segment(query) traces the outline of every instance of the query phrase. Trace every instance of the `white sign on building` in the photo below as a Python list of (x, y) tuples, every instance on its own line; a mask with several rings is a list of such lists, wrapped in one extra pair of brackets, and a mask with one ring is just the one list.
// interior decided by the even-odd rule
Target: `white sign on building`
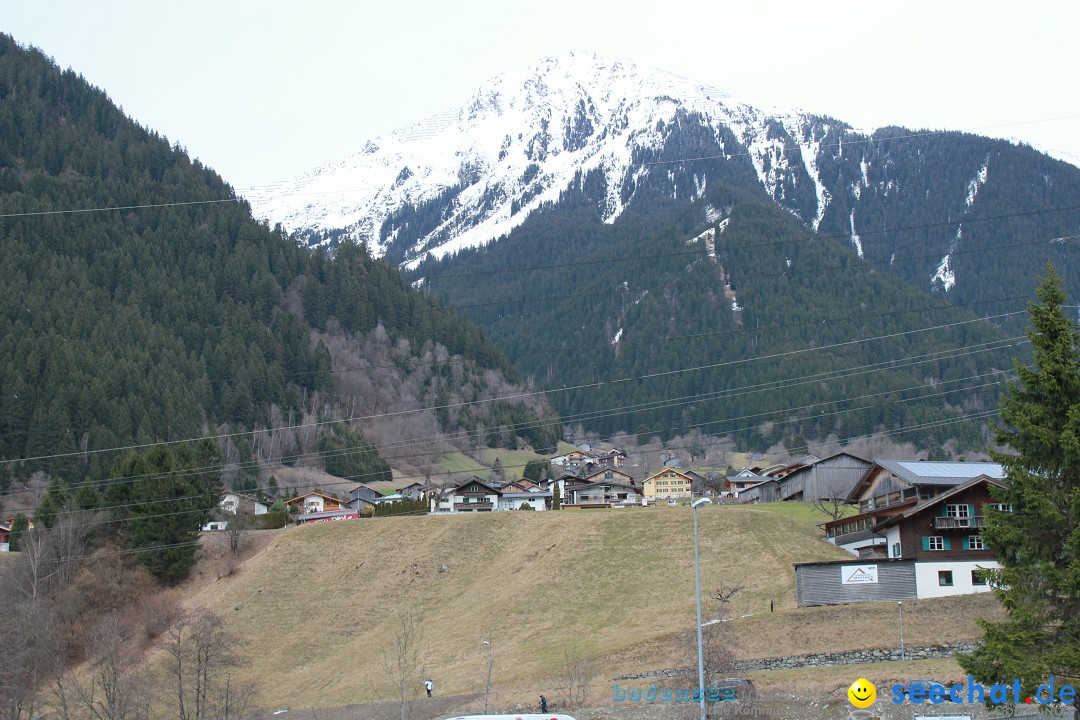
[(846, 585), (851, 584), (878, 584), (878, 578), (877, 565), (857, 565), (853, 566), (841, 566), (842, 584)]

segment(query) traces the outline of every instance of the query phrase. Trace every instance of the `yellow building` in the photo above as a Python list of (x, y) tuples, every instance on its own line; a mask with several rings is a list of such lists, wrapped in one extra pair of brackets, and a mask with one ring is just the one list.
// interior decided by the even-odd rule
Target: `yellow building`
[(674, 469), (666, 468), (650, 476), (644, 480), (642, 494), (645, 499), (657, 499), (691, 497), (692, 483), (692, 478), (684, 473)]

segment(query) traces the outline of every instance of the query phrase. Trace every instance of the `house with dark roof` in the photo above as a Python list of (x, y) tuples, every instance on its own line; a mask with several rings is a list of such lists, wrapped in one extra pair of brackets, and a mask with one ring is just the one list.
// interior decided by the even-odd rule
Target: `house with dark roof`
[(944, 490), (885, 520), (875, 527), (875, 531), (884, 535), (886, 544), (873, 546), (880, 557), (914, 560), (917, 597), (922, 598), (983, 592), (991, 589), (982, 570), (1000, 568), (994, 552), (983, 540), (980, 532), (986, 525), (986, 517), (992, 512), (1011, 512), (1012, 508), (998, 502), (991, 496), (991, 487), (1004, 487), (1000, 479), (981, 475)]
[(810, 501), (821, 499), (846, 498), (856, 484), (871, 466), (871, 462), (850, 453), (841, 451), (825, 458), (819, 459), (808, 456), (801, 462), (788, 467), (782, 474), (774, 475), (780, 479), (780, 499)]
[[(795, 564), (797, 602), (801, 606), (940, 597), (985, 592), (992, 589), (986, 571), (999, 568), (995, 553), (985, 542), (982, 531), (990, 514), (1013, 512), (1011, 507), (995, 501), (991, 489), (1005, 485), (1000, 478), (979, 475), (946, 487), (926, 497), (885, 506), (885, 510), (897, 509), (887, 516), (871, 515), (876, 520), (870, 530), (884, 542), (861, 546), (859, 559)], [(937, 468), (943, 472), (938, 477), (956, 477), (957, 469)]]
[(847, 502), (858, 507), (855, 515), (824, 523), (827, 540), (857, 556), (876, 556), (881, 551), (871, 546), (887, 544), (887, 539), (878, 530), (878, 526), (891, 518), (974, 478), (984, 475), (990, 479), (1001, 480), (1004, 476), (1001, 466), (995, 463), (977, 462), (946, 462), (875, 460), (854, 485), (846, 497)]
[(430, 503), (432, 513), (491, 512), (498, 509), (500, 499), (504, 492), (474, 475), (464, 482), (454, 487), (448, 488), (437, 496), (432, 496)]
[(623, 482), (619, 480), (603, 479), (604, 470), (593, 475), (600, 477), (595, 481), (587, 481), (566, 485), (566, 493), (562, 507), (611, 507), (640, 504), (641, 498), (638, 488), (630, 482)]

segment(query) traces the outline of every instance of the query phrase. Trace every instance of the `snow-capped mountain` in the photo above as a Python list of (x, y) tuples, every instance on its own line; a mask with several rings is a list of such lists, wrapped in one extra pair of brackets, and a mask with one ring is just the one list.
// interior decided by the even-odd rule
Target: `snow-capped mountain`
[(957, 132), (916, 132), (890, 126), (867, 134), (829, 117), (752, 106), (710, 86), (627, 61), (611, 61), (586, 52), (545, 59), (520, 73), (496, 76), (481, 87), (465, 105), (366, 143), (363, 152), (248, 196), (257, 215), (299, 233), (309, 244), (330, 243), (343, 234), (366, 240), (374, 253), (406, 268), (506, 236), (538, 209), (575, 195), (586, 197), (600, 220), (612, 224), (629, 209), (659, 197), (692, 203), (720, 184), (740, 188), (797, 216), (811, 230), (843, 239), (856, 255), (898, 273), (918, 288), (957, 297), (958, 289), (976, 283), (986, 256), (968, 252), (1008, 231), (979, 222), (980, 217), (1018, 212), (1033, 219), (1025, 231), (1050, 238), (1071, 233), (1072, 217), (1058, 211), (1079, 205), (1080, 170), (1024, 146)]
[[(256, 215), (310, 236), (341, 231), (366, 239), (379, 256), (399, 246), (394, 258), (410, 264), (429, 254), (438, 257), (462, 248), (484, 244), (512, 230), (542, 203), (557, 201), (574, 180), (595, 171), (602, 173), (606, 194), (599, 209), (605, 222), (613, 222), (633, 199), (636, 187), (648, 176), (670, 174), (664, 163), (649, 163), (647, 159), (658, 157), (679, 125), (692, 118), (711, 134), (706, 157), (748, 160), (764, 190), (779, 203), (797, 210), (790, 191), (801, 181), (814, 188), (807, 220), (817, 227), (831, 199), (816, 169), (823, 138), (829, 129), (828, 121), (798, 113), (759, 109), (732, 98), (717, 88), (625, 61), (609, 61), (592, 54), (575, 53), (543, 60), (523, 72), (498, 76), (485, 83), (465, 105), (367, 143), (363, 151), (340, 162), (320, 167), (290, 182), (249, 194)], [(670, 192), (701, 196), (711, 179), (700, 173), (685, 190), (673, 184)], [(429, 215), (421, 228), (396, 223), (404, 207)]]

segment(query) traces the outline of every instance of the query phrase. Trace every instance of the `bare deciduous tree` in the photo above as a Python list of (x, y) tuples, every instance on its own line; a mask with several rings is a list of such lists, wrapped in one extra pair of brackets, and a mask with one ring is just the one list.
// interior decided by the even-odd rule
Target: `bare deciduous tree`
[(410, 720), (415, 703), (425, 679), (425, 655), (422, 621), (418, 616), (411, 614), (402, 614), (399, 618), (392, 644), (384, 653), (382, 663), (384, 671), (394, 686), (395, 697), (398, 707), (400, 720)]
[[(728, 603), (744, 588), (740, 585), (727, 585), (722, 582), (712, 597), (714, 602), (709, 613), (712, 619), (702, 624), (702, 661), (707, 703), (710, 707), (719, 700), (718, 694), (709, 694), (709, 689), (717, 687), (721, 679), (733, 677), (736, 665), (737, 638)], [(686, 635), (684, 645), (693, 659), (696, 667), (697, 655), (697, 636), (694, 630)]]
[(572, 648), (563, 642), (563, 661), (558, 670), (560, 685), (559, 689), (563, 696), (566, 708), (572, 709), (587, 699), (588, 692), (594, 678), (595, 672), (592, 661), (584, 656), (577, 648)]
[(236, 514), (226, 513), (223, 519), (227, 521), (226, 532), (229, 542), (230, 551), (234, 556), (238, 554), (241, 547), (244, 534), (252, 525), (253, 521), (253, 517), (251, 513), (238, 508)]
[(51, 681), (46, 702), (61, 720), (149, 720), (151, 707), (155, 698), (152, 689), (155, 685), (146, 667), (138, 662), (132, 648), (136, 631), (131, 623), (124, 621), (117, 613), (110, 613), (101, 619), (87, 637), (84, 650), (90, 669), (89, 673), (81, 675), (60, 666)]
[[(225, 708), (235, 705), (231, 696), (231, 671), (243, 665), (244, 661), (239, 652), (243, 641), (228, 631), (222, 618), (209, 610), (202, 610), (185, 616), (168, 631), (166, 648), (170, 678), (174, 682), (173, 695), (176, 704), (174, 708), (178, 720), (207, 720), (220, 717)], [(231, 719), (239, 716), (226, 715)]]
[(820, 512), (832, 520), (839, 520), (849, 508), (846, 499), (850, 487), (842, 479), (834, 478), (826, 483), (817, 496), (809, 499), (814, 509)]

